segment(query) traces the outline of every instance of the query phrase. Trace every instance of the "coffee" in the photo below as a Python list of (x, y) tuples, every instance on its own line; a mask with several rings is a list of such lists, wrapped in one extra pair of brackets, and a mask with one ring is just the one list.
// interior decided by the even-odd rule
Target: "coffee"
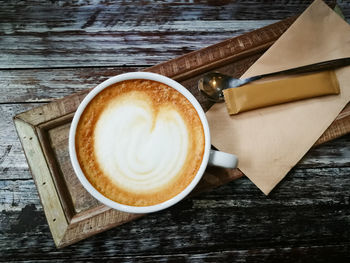
[(132, 206), (148, 206), (158, 204), (170, 199), (177, 195), (189, 185), (195, 176), (202, 162), (205, 145), (205, 140), (203, 126), (196, 110), (186, 97), (176, 90), (162, 83), (150, 80), (137, 79), (119, 82), (104, 89), (91, 100), (80, 117), (75, 136), (75, 142), (77, 157), (81, 168), (89, 182), (102, 194), (108, 198), (119, 203)]

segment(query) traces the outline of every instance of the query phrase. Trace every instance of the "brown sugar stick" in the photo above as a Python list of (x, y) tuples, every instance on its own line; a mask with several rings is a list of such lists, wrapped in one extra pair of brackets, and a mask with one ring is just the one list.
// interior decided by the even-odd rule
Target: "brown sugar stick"
[(283, 79), (261, 82), (254, 82), (235, 88), (227, 89), (223, 91), (228, 112), (231, 115), (250, 110), (284, 103), (309, 98), (340, 93), (339, 84), (335, 74), (333, 70), (329, 71), (326, 71), (308, 74), (304, 74), (300, 76), (289, 76)]

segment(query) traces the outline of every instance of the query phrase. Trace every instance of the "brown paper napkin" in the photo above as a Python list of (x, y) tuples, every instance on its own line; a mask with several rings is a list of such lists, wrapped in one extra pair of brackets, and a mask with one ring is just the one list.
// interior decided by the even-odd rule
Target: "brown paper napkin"
[[(212, 139), (212, 144), (220, 150), (236, 154), (239, 158), (238, 168), (267, 195), (289, 171), (305, 154), (323, 133), (350, 100), (350, 66), (336, 70), (341, 92), (339, 96), (328, 96), (278, 105), (243, 113), (233, 116), (229, 116), (224, 103), (215, 104), (207, 113)], [(316, 0), (307, 9), (264, 55), (242, 76), (243, 78), (255, 75), (273, 72), (323, 61), (350, 56), (350, 26), (343, 20), (321, 0)]]

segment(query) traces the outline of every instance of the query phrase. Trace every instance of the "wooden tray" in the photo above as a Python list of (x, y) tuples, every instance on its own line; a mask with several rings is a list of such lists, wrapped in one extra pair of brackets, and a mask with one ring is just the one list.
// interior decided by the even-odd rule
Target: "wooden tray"
[[(104, 206), (87, 193), (79, 182), (72, 169), (68, 151), (68, 136), (70, 124), (76, 109), (89, 90), (86, 90), (20, 114), (13, 119), (33, 177), (37, 187), (44, 211), (56, 246), (60, 248), (76, 242), (95, 234), (130, 221), (141, 216), (117, 211)], [(180, 82), (191, 91), (201, 104), (205, 111), (209, 109), (211, 104), (204, 96), (197, 91), (196, 84), (201, 75), (207, 71), (214, 70), (238, 77), (269, 47), (273, 44), (284, 31), (291, 25), (295, 18), (291, 18), (200, 50), (147, 69), (147, 71), (156, 72), (172, 78)], [(244, 175), (238, 170), (228, 170), (217, 168), (208, 168), (200, 183), (195, 190), (193, 194), (221, 185), (240, 177)], [(325, 142), (350, 132), (350, 106), (348, 105), (318, 141), (317, 144)]]

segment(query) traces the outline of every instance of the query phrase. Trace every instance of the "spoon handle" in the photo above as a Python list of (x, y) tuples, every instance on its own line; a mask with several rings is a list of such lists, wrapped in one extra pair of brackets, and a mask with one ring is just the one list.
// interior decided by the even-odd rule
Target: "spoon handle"
[(303, 73), (319, 71), (328, 69), (341, 67), (343, 66), (350, 65), (350, 59), (348, 56), (347, 58), (343, 58), (330, 60), (312, 64), (280, 71), (260, 75), (248, 78), (246, 78), (250, 80), (246, 83), (253, 81), (254, 80), (260, 79), (264, 77), (277, 75), (282, 74), (288, 74)]

